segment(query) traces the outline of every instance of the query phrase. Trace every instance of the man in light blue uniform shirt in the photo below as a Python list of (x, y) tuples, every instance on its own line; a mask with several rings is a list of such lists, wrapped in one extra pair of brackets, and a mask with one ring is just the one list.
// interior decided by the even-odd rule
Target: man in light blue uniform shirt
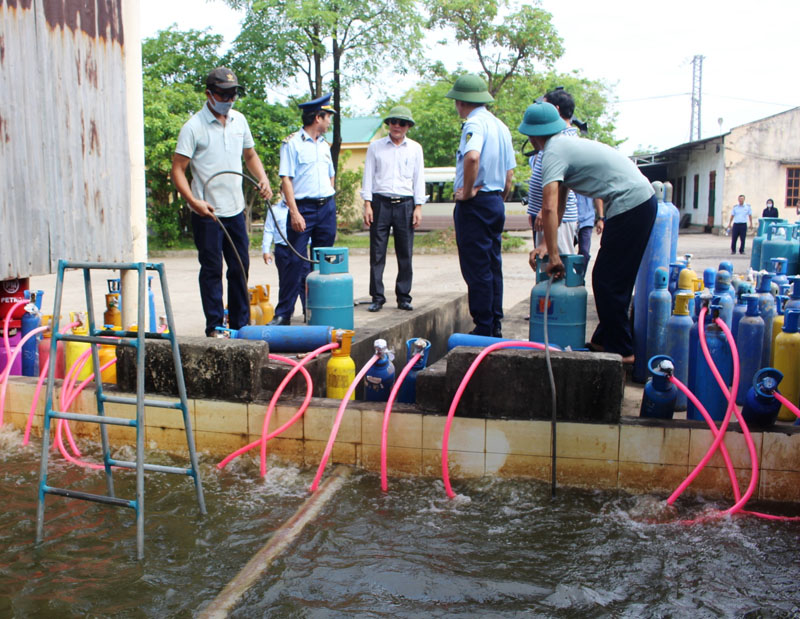
[(739, 254), (744, 254), (744, 251), (748, 226), (752, 228), (752, 209), (750, 205), (745, 202), (745, 195), (739, 195), (737, 204), (733, 206), (727, 230), (731, 231), (731, 254), (735, 254), (737, 238), (739, 240)]
[(505, 222), (504, 201), (510, 192), (512, 176), (516, 163), (509, 129), (484, 106), (494, 100), (483, 79), (473, 74), (466, 74), (458, 78), (446, 97), (453, 99), (456, 110), (464, 121), (456, 160), (454, 225), (462, 275), (467, 283), (469, 308), (475, 327), (472, 334), (502, 337), (502, 318), (503, 280), (501, 250), (501, 237)]
[[(225, 171), (242, 172), (242, 157), (248, 169), (256, 177), (261, 198), (271, 199), (272, 191), (261, 161), (254, 148), (254, 141), (245, 116), (231, 109), (241, 89), (235, 74), (227, 68), (219, 67), (210, 72), (206, 79), (206, 104), (181, 128), (172, 162), (172, 181), (192, 211), (192, 227), (200, 265), (199, 282), (202, 305), (206, 320), (205, 335), (217, 335), (216, 327), (223, 326), (224, 314), (222, 287), (222, 272), (223, 256), (227, 267), (229, 326), (235, 330), (249, 323), (250, 315), (247, 282), (249, 266), (249, 243), (244, 214), (245, 205), (241, 177), (234, 174), (222, 174), (208, 181), (214, 174)], [(228, 231), (234, 246), (226, 240), (220, 224)], [(190, 186), (186, 173), (187, 168), (191, 169), (192, 181)]]
[[(335, 111), (330, 105), (331, 94), (297, 105), (302, 111), (302, 129), (284, 140), (280, 150), (279, 175), (281, 179), (281, 190), (289, 210), (289, 225), (287, 229), (287, 239), (299, 255), (308, 256), (307, 247), (310, 239), (312, 247), (329, 247), (333, 245), (336, 233), (336, 214), (334, 181), (335, 175), (330, 148), (324, 137), (330, 126), (332, 117)], [(305, 280), (310, 270), (310, 263), (291, 252), (285, 274), (285, 284), (280, 284), (279, 299), (271, 325), (289, 325), (299, 296), (305, 308)]]

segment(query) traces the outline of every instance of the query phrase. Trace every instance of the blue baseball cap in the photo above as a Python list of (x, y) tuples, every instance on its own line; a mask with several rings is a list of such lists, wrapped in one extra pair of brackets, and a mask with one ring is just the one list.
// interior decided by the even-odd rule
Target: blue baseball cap
[(304, 113), (308, 113), (322, 111), (332, 113), (338, 113), (329, 102), (333, 94), (329, 93), (318, 98), (299, 104), (298, 107)]

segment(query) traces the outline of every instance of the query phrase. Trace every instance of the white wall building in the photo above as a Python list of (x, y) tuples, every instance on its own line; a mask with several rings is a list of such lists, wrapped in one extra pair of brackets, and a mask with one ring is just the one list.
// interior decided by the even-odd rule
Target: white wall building
[(754, 220), (759, 217), (768, 198), (772, 198), (781, 216), (791, 221), (798, 219), (800, 204), (800, 106), (781, 113), (735, 127), (725, 134), (680, 145), (654, 154), (632, 157), (640, 169), (650, 180), (670, 181), (674, 188), (673, 201), (683, 214), (689, 214), (693, 226), (703, 226), (707, 231), (724, 229), (729, 221), (731, 209), (741, 193), (753, 207)]

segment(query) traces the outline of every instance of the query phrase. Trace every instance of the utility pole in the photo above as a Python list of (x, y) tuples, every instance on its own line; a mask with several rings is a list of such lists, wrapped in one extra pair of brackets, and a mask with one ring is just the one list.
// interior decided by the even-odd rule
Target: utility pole
[(693, 71), (692, 90), (691, 109), (690, 132), (689, 141), (701, 140), (701, 111), (702, 89), (702, 63), (705, 56), (699, 55), (694, 55), (692, 62)]

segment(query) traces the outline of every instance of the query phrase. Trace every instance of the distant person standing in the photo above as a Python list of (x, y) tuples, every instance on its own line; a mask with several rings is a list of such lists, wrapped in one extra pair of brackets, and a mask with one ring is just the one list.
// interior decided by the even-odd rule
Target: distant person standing
[(738, 238), (739, 240), (739, 254), (744, 254), (744, 251), (748, 226), (752, 228), (752, 209), (750, 205), (745, 202), (745, 195), (739, 195), (737, 204), (733, 206), (728, 228), (731, 232), (731, 254), (736, 254), (736, 244)]
[(279, 289), (279, 299), (271, 325), (289, 325), (298, 297), (305, 303), (305, 280), (310, 270), (309, 263), (298, 256), (308, 256), (309, 238), (313, 247), (328, 247), (333, 245), (336, 233), (336, 214), (334, 181), (335, 175), (330, 148), (324, 137), (329, 128), (335, 111), (330, 105), (331, 94), (298, 105), (302, 112), (302, 128), (285, 139), (280, 149), (279, 174), (281, 178), (281, 190), (289, 210), (289, 225), (287, 229), (287, 239), (299, 255), (290, 251), (284, 280)]
[(464, 121), (456, 159), (454, 223), (461, 271), (468, 288), (469, 309), (475, 325), (474, 334), (501, 337), (503, 286), (501, 247), (505, 218), (504, 201), (510, 193), (512, 176), (516, 161), (509, 129), (484, 106), (494, 100), (482, 78), (473, 74), (465, 74), (458, 78), (445, 97), (454, 99), (455, 110)]
[[(192, 211), (191, 217), (194, 241), (198, 250), (200, 295), (206, 320), (205, 332), (207, 336), (215, 336), (217, 326), (223, 326), (224, 312), (222, 289), (222, 262), (224, 257), (227, 268), (229, 327), (236, 329), (249, 324), (250, 316), (247, 282), (249, 266), (249, 244), (244, 213), (245, 205), (241, 177), (231, 174), (220, 175), (208, 182), (214, 174), (224, 171), (242, 172), (242, 157), (248, 169), (256, 179), (261, 197), (268, 200), (272, 197), (272, 190), (261, 161), (254, 148), (254, 142), (246, 117), (231, 108), (242, 90), (234, 73), (228, 68), (216, 68), (206, 76), (206, 103), (182, 128), (179, 134), (172, 163), (172, 181)], [(220, 224), (225, 228), (233, 241), (234, 247), (225, 237)], [(187, 168), (191, 169), (192, 181), (190, 186), (186, 173)]]
[(411, 312), (412, 259), (414, 231), (421, 221), (421, 208), (426, 199), (425, 191), (423, 151), (421, 145), (407, 136), (408, 131), (415, 124), (409, 109), (403, 106), (394, 106), (384, 120), (389, 130), (389, 135), (370, 144), (366, 155), (361, 194), (364, 201), (364, 223), (370, 228), (370, 274), (369, 291), (372, 301), (367, 311), (374, 312), (380, 311), (385, 302), (383, 279), (390, 230), (393, 231), (395, 251), (398, 267), (395, 289), (397, 308)]
[(766, 206), (762, 212), (762, 217), (767, 218), (775, 218), (779, 217), (778, 209), (774, 206), (774, 202), (771, 198), (766, 200)]

